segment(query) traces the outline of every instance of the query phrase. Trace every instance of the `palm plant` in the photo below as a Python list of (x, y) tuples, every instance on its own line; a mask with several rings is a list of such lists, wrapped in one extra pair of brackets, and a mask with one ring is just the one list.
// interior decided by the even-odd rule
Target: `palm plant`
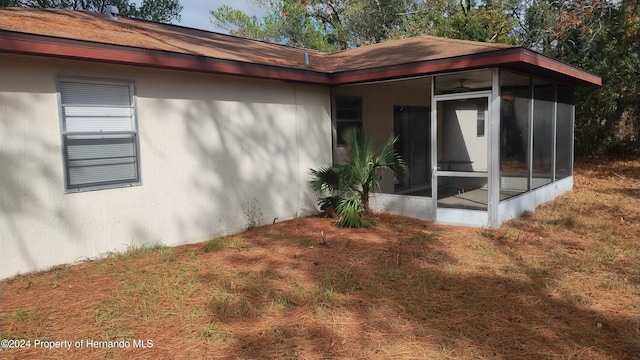
[(320, 197), (319, 202), (320, 209), (327, 214), (332, 216), (335, 214), (337, 206), (340, 201), (344, 196), (348, 186), (343, 183), (341, 175), (340, 176), (342, 165), (335, 165), (330, 167), (322, 167), (317, 170), (311, 169), (310, 172), (312, 179), (310, 182), (311, 189)]
[(394, 149), (394, 145), (398, 138), (392, 136), (385, 141), (381, 141), (366, 135), (362, 130), (355, 128), (349, 128), (344, 131), (343, 136), (347, 152), (347, 159), (345, 163), (321, 168), (317, 170), (311, 170), (312, 179), (310, 183), (313, 191), (321, 198), (319, 204), (322, 210), (330, 213), (334, 210), (339, 218), (337, 226), (342, 227), (368, 227), (373, 224), (362, 218), (361, 213), (370, 214), (370, 209), (369, 201), (371, 192), (379, 190), (379, 170), (388, 169), (392, 171), (398, 176), (403, 176), (408, 169), (401, 157)]

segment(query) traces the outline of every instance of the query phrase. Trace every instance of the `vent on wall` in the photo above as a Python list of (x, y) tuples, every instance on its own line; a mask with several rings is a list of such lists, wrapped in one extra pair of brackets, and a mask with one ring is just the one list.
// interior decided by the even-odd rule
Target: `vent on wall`
[(107, 6), (105, 10), (106, 16), (110, 19), (117, 19), (119, 12), (118, 8), (116, 6), (110, 5), (108, 6)]

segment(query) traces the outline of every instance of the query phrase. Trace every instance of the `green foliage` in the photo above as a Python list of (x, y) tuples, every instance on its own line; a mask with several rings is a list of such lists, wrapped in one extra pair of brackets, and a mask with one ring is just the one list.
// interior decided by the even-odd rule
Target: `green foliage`
[[(173, 20), (180, 21), (181, 17), (180, 13), (184, 7), (180, 4), (178, 0), (143, 0), (139, 7), (135, 8), (135, 4), (129, 4), (130, 17), (153, 21), (169, 23)], [(123, 2), (128, 3), (128, 1), (126, 0)], [(127, 13), (122, 15), (127, 16)]]
[(337, 226), (341, 228), (367, 228), (373, 226), (373, 223), (362, 218), (361, 214), (363, 210), (362, 200), (358, 194), (355, 194), (343, 199), (338, 203), (337, 210), (338, 219)]
[(21, 6), (21, 1), (19, 0), (0, 0), (0, 7), (14, 7)]
[(321, 210), (327, 214), (332, 216), (336, 214), (336, 210), (339, 204), (346, 194), (349, 188), (341, 175), (343, 168), (341, 165), (335, 165), (331, 167), (323, 167), (316, 170), (311, 168), (310, 173), (312, 179), (310, 182), (310, 187), (317, 195), (321, 196), (318, 204)]
[(211, 11), (212, 21), (216, 26), (230, 30), (231, 34), (244, 37), (276, 43), (286, 44), (292, 46), (328, 51), (337, 50), (335, 46), (328, 40), (316, 19), (308, 15), (303, 5), (296, 1), (285, 0), (283, 1), (258, 1), (265, 10), (265, 15), (261, 18), (251, 17), (242, 12), (227, 5)]
[[(444, 11), (446, 15), (437, 20), (437, 25), (430, 31), (433, 35), (451, 38), (485, 42), (492, 42), (512, 44), (515, 40), (513, 33), (513, 29), (516, 24), (516, 20), (513, 14), (516, 4), (516, 0), (493, 0), (477, 1), (469, 0), (466, 6), (461, 6), (461, 2), (457, 1), (450, 1), (444, 2)], [(430, 6), (426, 4), (422, 6)]]
[(401, 156), (395, 151), (394, 147), (397, 137), (391, 137), (385, 141), (381, 141), (368, 136), (361, 130), (357, 128), (350, 128), (342, 132), (346, 147), (346, 160), (343, 164), (339, 164), (310, 171), (312, 178), (310, 185), (312, 189), (320, 198), (319, 204), (322, 210), (329, 212), (335, 211), (339, 218), (337, 226), (342, 227), (368, 227), (374, 225), (362, 218), (361, 214), (370, 212), (369, 203), (370, 192), (379, 190), (379, 170), (384, 169), (389, 169), (399, 176), (403, 176), (407, 168)]
[(640, 74), (640, 20), (638, 2), (624, 2), (597, 0), (588, 2), (579, 0), (565, 1), (541, 0), (524, 9), (519, 36), (522, 44), (590, 72), (600, 75), (603, 79), (603, 87), (578, 89), (576, 101), (576, 130), (575, 135), (576, 155), (585, 155), (603, 153), (614, 153), (618, 155), (640, 155), (640, 149), (638, 145), (640, 126), (640, 87), (638, 81)]
[(364, 211), (369, 211), (369, 194), (373, 191), (379, 190), (379, 170), (384, 169), (388, 169), (392, 171), (400, 177), (404, 176), (407, 169), (406, 165), (400, 155), (394, 150), (394, 145), (399, 137), (389, 137), (385, 142), (366, 135), (362, 130), (355, 128), (347, 128), (342, 135), (345, 142), (347, 159), (341, 174), (345, 183), (349, 185), (351, 191), (359, 194)]
[(516, 0), (505, 0), (469, 1), (466, 7), (461, 6), (461, 0), (408, 1), (404, 0), (280, 0), (254, 0), (263, 10), (265, 14), (260, 20), (227, 6), (211, 11), (215, 25), (229, 30), (233, 34), (250, 38), (325, 51), (347, 48), (382, 42), (386, 40), (426, 34), (472, 40), (513, 43), (512, 30), (516, 20), (512, 15)]
[(338, 35), (343, 35), (342, 42), (354, 46), (359, 46), (381, 42), (389, 38), (392, 30), (402, 27), (407, 2), (400, 0), (355, 0), (348, 3), (343, 12), (343, 19), (342, 32)]
[(104, 12), (107, 6), (112, 5), (117, 7), (121, 16), (160, 22), (170, 22), (173, 20), (180, 20), (180, 14), (183, 8), (180, 4), (178, 0), (143, 0), (139, 6), (129, 0), (0, 0), (0, 7), (13, 6), (19, 6), (41, 8), (56, 8), (80, 10), (86, 10), (98, 12)]
[(322, 167), (317, 170), (311, 169), (310, 173), (312, 176), (310, 183), (312, 190), (318, 194), (321, 194), (325, 192), (335, 194), (335, 196), (341, 196), (346, 186), (342, 181), (341, 172), (342, 168), (339, 166), (333, 166), (331, 167)]

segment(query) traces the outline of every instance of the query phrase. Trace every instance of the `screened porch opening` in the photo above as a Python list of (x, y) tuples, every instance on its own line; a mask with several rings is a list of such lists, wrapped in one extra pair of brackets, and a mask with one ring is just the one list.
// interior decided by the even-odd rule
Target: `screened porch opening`
[[(574, 109), (573, 88), (559, 85), (546, 81), (507, 71), (501, 71), (500, 76), (501, 115), (500, 120), (500, 179), (499, 186), (500, 192), (510, 192), (515, 196), (543, 186), (572, 175)], [(501, 195), (500, 201), (510, 198)]]
[[(386, 139), (391, 135), (399, 137), (394, 148), (408, 164), (409, 172), (403, 176), (396, 176), (390, 171), (380, 171), (380, 188), (374, 198), (375, 210), (446, 223), (493, 227), (565, 192), (572, 188), (574, 105), (573, 87), (511, 70), (497, 69), (483, 69), (416, 78), (336, 87), (332, 89), (333, 101), (346, 97), (357, 97), (361, 99), (362, 124), (364, 131), (380, 139)], [(334, 162), (343, 160), (344, 148), (336, 141), (337, 133), (334, 138)]]
[(408, 167), (409, 171), (403, 176), (394, 178), (394, 193), (415, 196), (431, 197), (432, 192), (431, 187), (431, 152), (430, 109), (425, 106), (396, 106), (394, 108), (394, 135), (398, 138), (395, 144), (395, 150), (404, 160)]
[[(437, 168), (438, 172), (437, 187), (437, 206), (441, 208), (450, 208), (486, 211), (488, 207), (488, 170), (489, 166), (487, 129), (489, 121), (488, 104), (488, 97), (482, 96), (468, 98), (458, 98), (450, 100), (437, 100)], [(485, 82), (491, 82), (490, 76)]]

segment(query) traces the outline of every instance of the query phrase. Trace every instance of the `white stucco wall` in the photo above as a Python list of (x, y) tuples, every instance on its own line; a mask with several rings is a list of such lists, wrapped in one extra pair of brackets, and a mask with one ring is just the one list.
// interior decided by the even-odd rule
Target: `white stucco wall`
[[(252, 224), (268, 224), (316, 212), (315, 199), (307, 186), (309, 169), (327, 165), (332, 161), (330, 105), (329, 89), (324, 87), (193, 73), (2, 54), (0, 60), (0, 278), (84, 259), (145, 244), (175, 245), (202, 241), (218, 236), (242, 231)], [(140, 157), (141, 186), (65, 194), (55, 80), (57, 75), (132, 80), (136, 83)]]

